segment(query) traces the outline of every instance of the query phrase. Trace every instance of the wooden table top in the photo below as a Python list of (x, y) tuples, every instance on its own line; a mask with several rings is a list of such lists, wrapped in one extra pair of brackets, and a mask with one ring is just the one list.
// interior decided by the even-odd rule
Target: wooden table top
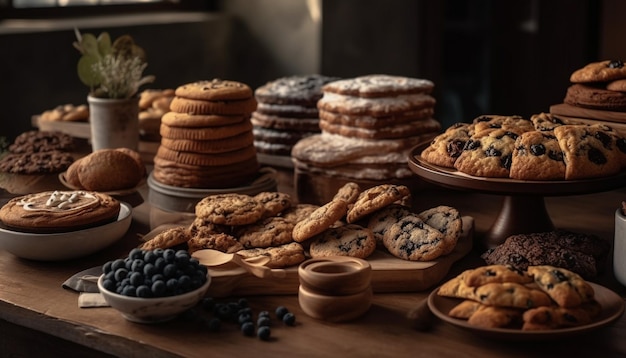
[[(77, 302), (78, 294), (61, 286), (66, 279), (79, 271), (102, 264), (110, 259), (123, 256), (138, 243), (138, 236), (150, 231), (148, 202), (135, 207), (132, 226), (126, 236), (113, 246), (89, 257), (66, 262), (50, 263), (24, 260), (0, 250), (0, 319), (73, 342), (111, 355), (128, 357), (163, 356), (259, 356), (382, 356), (386, 357), (417, 356), (457, 357), (596, 356), (609, 357), (626, 355), (626, 317), (622, 317), (612, 325), (568, 339), (532, 342), (501, 340), (480, 336), (435, 319), (428, 330), (417, 330), (406, 315), (429, 295), (430, 290), (420, 292), (375, 294), (371, 308), (365, 315), (351, 322), (333, 323), (311, 319), (299, 307), (297, 295), (254, 296), (246, 297), (254, 311), (267, 310), (283, 305), (296, 314), (297, 324), (291, 328), (274, 319), (272, 329), (273, 340), (268, 342), (243, 335), (235, 324), (224, 324), (220, 333), (210, 332), (199, 323), (179, 318), (164, 324), (148, 325), (129, 322), (112, 308), (79, 308)], [(622, 190), (584, 195), (545, 198), (547, 210), (556, 227), (597, 235), (612, 243), (615, 211), (626, 197), (626, 191)], [(415, 199), (417, 209), (443, 205), (455, 206), (462, 214), (474, 217), (476, 230), (474, 250), (454, 265), (447, 276), (452, 277), (465, 269), (485, 264), (479, 257), (482, 252), (481, 234), (488, 230), (499, 212), (502, 202), (501, 196), (433, 188), (417, 195)], [(609, 261), (606, 271), (594, 281), (626, 298), (626, 289), (614, 280)], [(233, 297), (225, 300), (235, 300), (240, 297)]]

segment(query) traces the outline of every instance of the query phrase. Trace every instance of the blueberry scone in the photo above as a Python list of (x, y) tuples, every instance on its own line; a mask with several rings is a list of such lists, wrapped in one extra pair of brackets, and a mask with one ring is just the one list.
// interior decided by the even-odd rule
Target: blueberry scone
[(536, 284), (554, 300), (560, 307), (575, 307), (594, 299), (594, 291), (592, 286), (579, 275), (571, 271), (565, 269), (547, 265), (529, 266), (527, 270), (529, 274), (533, 276)]
[(462, 152), (454, 164), (455, 168), (461, 172), (474, 176), (491, 177), (508, 178), (511, 165), (512, 156), (516, 139), (519, 135), (513, 132), (502, 129), (487, 129), (473, 135), (467, 142)]
[(550, 306), (552, 303), (550, 296), (543, 291), (539, 289), (532, 288), (522, 284), (513, 282), (504, 282), (502, 283), (488, 283), (480, 286), (475, 289), (475, 294), (478, 301), (484, 304), (503, 307), (512, 307), (525, 309), (542, 306)]
[(572, 124), (583, 124), (582, 122), (570, 119), (565, 119), (551, 113), (542, 112), (537, 114), (532, 115), (530, 119), (536, 131), (545, 132), (549, 132), (558, 126)]
[(523, 133), (516, 139), (512, 157), (510, 172), (510, 178), (522, 180), (563, 180), (565, 177), (566, 166), (563, 158), (563, 153), (555, 136), (549, 132), (532, 131)]
[(497, 129), (501, 129), (519, 134), (528, 131), (534, 130), (534, 127), (531, 121), (521, 116), (515, 115), (481, 115), (472, 121), (474, 133), (478, 133), (484, 130)]
[(467, 123), (456, 123), (434, 138), (431, 142), (429, 146), (422, 151), (421, 156), (426, 162), (436, 165), (449, 168), (453, 168), (454, 164), (470, 137), (470, 132), (472, 128), (472, 125)]
[(613, 175), (619, 172), (621, 168), (621, 158), (619, 158), (614, 137), (601, 128), (584, 125), (565, 125), (554, 128), (554, 133), (563, 152), (566, 167), (565, 176), (565, 180), (572, 180), (586, 178), (600, 177)]
[(596, 301), (591, 301), (579, 306), (570, 308), (555, 306), (546, 306), (529, 309), (523, 313), (523, 323), (522, 330), (528, 331), (545, 330), (572, 327), (588, 324), (592, 323), (594, 319), (598, 316), (601, 311), (601, 305)]
[(459, 274), (467, 286), (474, 287), (481, 286), (488, 283), (494, 283), (513, 282), (522, 284), (533, 283), (533, 277), (529, 275), (524, 271), (519, 270), (511, 266), (495, 264), (497, 265), (493, 265), (481, 266), (473, 269), (469, 269)]

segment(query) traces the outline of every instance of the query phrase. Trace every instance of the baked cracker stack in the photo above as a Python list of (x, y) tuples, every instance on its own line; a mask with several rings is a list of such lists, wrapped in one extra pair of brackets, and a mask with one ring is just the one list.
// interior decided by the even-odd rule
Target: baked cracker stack
[(215, 79), (199, 81), (179, 86), (175, 91), (175, 95), (170, 104), (170, 111), (162, 116), (160, 130), (161, 142), (154, 159), (153, 178), (163, 184), (180, 187), (193, 188), (213, 188), (218, 189), (240, 186), (251, 182), (258, 172), (259, 166), (253, 141), (252, 124), (249, 117), (256, 108), (257, 103), (249, 86), (241, 82)]
[(258, 103), (257, 108), (252, 114), (251, 120), (253, 124), (254, 142), (258, 153), (276, 156), (290, 156), (293, 145), (301, 139), (320, 132), (317, 102), (322, 96), (321, 87), (337, 78), (314, 74), (283, 77), (267, 83), (255, 90), (255, 97)]
[(331, 82), (322, 87), (323, 96), (318, 102), (321, 133), (301, 139), (292, 149), (292, 159), (297, 171), (314, 175), (321, 175), (349, 180), (370, 181), (375, 183), (388, 182), (410, 178), (413, 174), (407, 164), (408, 153), (412, 147), (435, 136), (442, 127), (433, 117), (436, 100), (431, 95), (434, 84), (428, 80), (397, 76), (375, 74)]

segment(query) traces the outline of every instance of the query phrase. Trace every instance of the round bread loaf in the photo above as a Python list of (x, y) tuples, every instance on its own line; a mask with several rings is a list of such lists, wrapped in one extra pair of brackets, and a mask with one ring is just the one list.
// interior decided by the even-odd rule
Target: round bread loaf
[(9, 228), (19, 231), (41, 233), (63, 232), (77, 230), (99, 225), (115, 220), (119, 214), (120, 208), (120, 202), (107, 194), (87, 191), (47, 191), (11, 198), (0, 210), (0, 221)]
[(84, 157), (76, 161), (66, 172), (66, 180), (70, 185), (80, 189), (105, 192), (133, 188), (142, 180), (146, 172), (145, 166), (141, 160), (139, 154), (129, 149), (103, 149), (95, 151)]

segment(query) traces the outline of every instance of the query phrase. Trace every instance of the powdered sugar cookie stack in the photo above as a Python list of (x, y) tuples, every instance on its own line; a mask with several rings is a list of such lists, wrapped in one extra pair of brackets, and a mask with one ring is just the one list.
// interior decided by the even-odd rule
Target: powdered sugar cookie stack
[(215, 189), (228, 188), (248, 184), (259, 170), (253, 139), (252, 126), (250, 115), (255, 110), (257, 103), (249, 86), (239, 82), (215, 79), (195, 82), (179, 86), (175, 91), (175, 96), (170, 103), (170, 111), (162, 116), (160, 130), (161, 142), (154, 159), (153, 178), (163, 184), (188, 188), (210, 188)]
[(411, 178), (413, 174), (408, 166), (408, 153), (416, 144), (427, 141), (436, 135), (441, 128), (440, 122), (433, 118), (436, 99), (431, 95), (434, 85), (430, 80), (396, 76), (375, 74), (331, 82), (322, 87), (323, 96), (318, 102), (321, 133), (301, 140), (292, 148), (292, 159), (297, 170), (302, 172), (352, 180), (364, 180), (379, 183)]
[(320, 133), (317, 102), (322, 96), (322, 86), (338, 78), (314, 74), (283, 77), (267, 83), (255, 90), (255, 97), (258, 103), (256, 111), (252, 113), (251, 120), (254, 126), (254, 142), (258, 153), (276, 156), (290, 156), (293, 145), (302, 139), (314, 134)]

